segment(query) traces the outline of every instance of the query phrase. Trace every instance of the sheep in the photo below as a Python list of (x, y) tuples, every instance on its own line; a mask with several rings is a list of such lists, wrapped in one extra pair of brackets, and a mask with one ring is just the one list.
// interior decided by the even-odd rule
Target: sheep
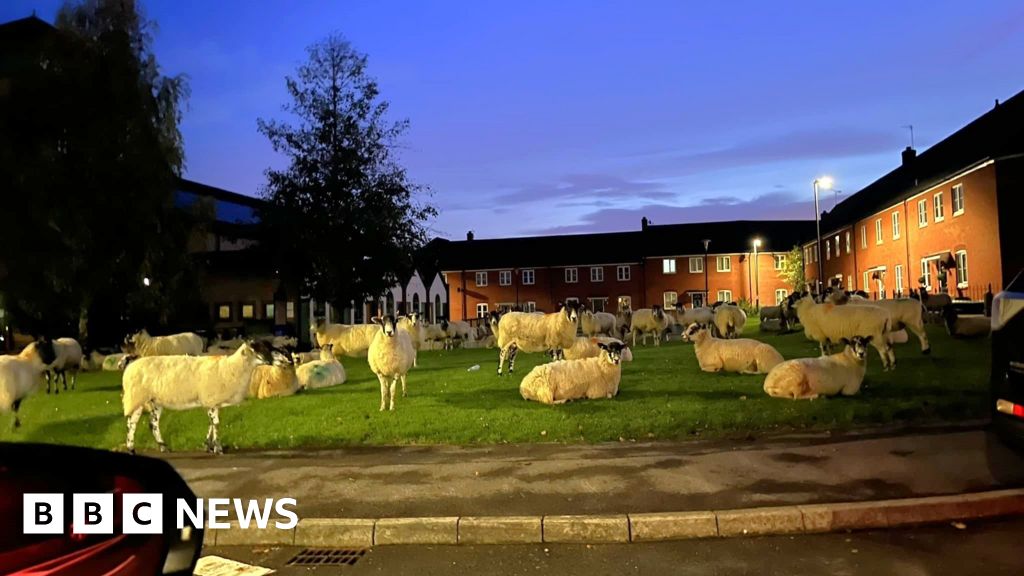
[(332, 341), (332, 339), (351, 327), (350, 325), (329, 323), (322, 319), (318, 319), (316, 323), (310, 329), (311, 335), (311, 339), (317, 346), (322, 347), (327, 343)]
[(300, 389), (314, 389), (328, 387), (344, 383), (346, 379), (346, 373), (343, 366), (333, 354), (330, 343), (324, 348), (319, 350), (319, 359), (304, 363), (296, 368), (296, 374)]
[[(599, 345), (603, 344), (607, 345), (613, 343), (624, 344), (621, 340), (609, 336), (589, 337), (577, 337), (571, 347), (564, 349), (564, 359), (569, 360), (573, 360), (600, 356), (602, 350)], [(628, 347), (623, 349), (622, 356), (622, 361), (632, 361), (632, 354)], [(551, 356), (554, 351), (548, 351)]]
[(716, 339), (710, 332), (707, 325), (693, 323), (684, 331), (683, 340), (694, 342), (694, 352), (701, 370), (707, 372), (738, 372), (744, 374), (758, 374), (767, 373), (784, 360), (781, 354), (769, 344), (752, 339)]
[(126, 367), (122, 378), (123, 394), (122, 401), (124, 414), (127, 418), (127, 432), (126, 447), (128, 452), (134, 454), (134, 439), (137, 423), (144, 409), (150, 413), (150, 428), (161, 452), (168, 450), (160, 432), (159, 421), (163, 409), (182, 410), (197, 407), (206, 407), (210, 423), (206, 440), (206, 450), (216, 454), (222, 453), (223, 449), (218, 437), (219, 413), (220, 408), (241, 403), (248, 394), (253, 373), (259, 365), (271, 364), (276, 360), (270, 346), (262, 342), (244, 343), (231, 356), (145, 356), (133, 361)]
[(324, 341), (320, 340), (318, 334), (318, 343), (322, 347), (328, 343), (332, 345), (335, 356), (366, 357), (372, 341), (378, 330), (377, 326), (371, 324), (346, 326), (342, 330), (335, 332)]
[(201, 355), (204, 350), (204, 341), (199, 335), (189, 332), (165, 336), (152, 337), (144, 328), (143, 330), (125, 339), (124, 353), (136, 354), (142, 357), (173, 355)]
[(917, 292), (912, 292), (908, 297), (921, 301), (927, 312), (927, 316), (932, 318), (934, 322), (944, 321), (944, 310), (954, 302), (950, 295), (943, 293), (930, 294), (925, 287), (921, 287)]
[(499, 349), (498, 376), (502, 376), (504, 364), (507, 358), (509, 375), (513, 374), (516, 355), (521, 351), (529, 353), (545, 352), (553, 349), (556, 358), (561, 358), (563, 349), (573, 346), (578, 328), (579, 316), (579, 303), (571, 302), (563, 306), (559, 304), (557, 312), (546, 314), (537, 314), (517, 312), (510, 312), (502, 316), (498, 324), (497, 345)]
[(583, 335), (593, 337), (602, 334), (613, 337), (616, 333), (616, 327), (617, 323), (615, 315), (604, 312), (593, 312), (587, 309), (583, 309), (581, 314), (580, 321), (580, 325)]
[(781, 304), (774, 306), (767, 306), (761, 307), (759, 311), (760, 329), (764, 332), (773, 321), (778, 321), (778, 331), (784, 331), (788, 330), (789, 320)]
[(803, 325), (806, 338), (819, 342), (822, 356), (830, 352), (831, 343), (860, 336), (872, 336), (871, 344), (878, 350), (884, 370), (895, 369), (895, 355), (888, 336), (891, 329), (891, 319), (888, 311), (870, 305), (846, 306), (829, 303), (817, 304), (809, 295), (805, 295), (794, 305)]
[(560, 404), (577, 399), (611, 398), (617, 395), (621, 378), (621, 364), (624, 350), (629, 350), (620, 342), (614, 342), (609, 344), (597, 343), (602, 351), (601, 356), (582, 359), (557, 361), (537, 366), (526, 375), (520, 384), (520, 393), (524, 399), (537, 401), (546, 404)]
[(43, 373), (56, 358), (56, 353), (52, 342), (42, 337), (26, 346), (18, 355), (0, 355), (0, 412), (14, 412), (13, 428), (17, 428), (21, 425), (18, 413), (21, 404), (24, 399), (36, 391), (41, 384)]
[(103, 371), (119, 371), (123, 370), (122, 362), (129, 354), (121, 353), (114, 353), (103, 358), (102, 366), (101, 367)]
[(742, 334), (745, 326), (746, 319), (746, 315), (742, 309), (733, 304), (722, 304), (715, 307), (714, 312), (714, 321), (713, 325), (719, 337), (726, 338), (734, 338)]
[(297, 338), (293, 336), (272, 336), (270, 339), (270, 343), (273, 347), (278, 349), (295, 348), (298, 344)]
[(766, 377), (763, 390), (770, 396), (778, 398), (803, 399), (814, 399), (820, 396), (829, 396), (840, 394), (847, 396), (855, 395), (860, 391), (866, 370), (867, 346), (875, 336), (857, 337), (850, 340), (844, 338), (839, 341), (845, 345), (844, 350), (835, 354), (814, 358), (803, 358), (784, 361), (773, 368)]
[(622, 339), (631, 332), (632, 311), (629, 307), (623, 306), (616, 312), (616, 321), (618, 333), (617, 335)]
[(431, 344), (431, 349), (435, 349), (433, 345), (439, 342), (444, 343), (447, 338), (447, 333), (440, 323), (424, 324), (421, 329), (421, 337), (424, 343), (428, 343)]
[(989, 335), (991, 331), (991, 318), (983, 315), (960, 315), (952, 305), (948, 305), (943, 310), (943, 318), (948, 333), (955, 338), (967, 338), (984, 337)]
[(295, 368), (292, 364), (276, 365), (257, 366), (252, 376), (249, 389), (249, 396), (258, 399), (289, 396), (295, 394), (300, 388)]
[(78, 372), (82, 369), (84, 357), (81, 345), (74, 339), (69, 337), (62, 337), (52, 341), (55, 354), (55, 360), (46, 370), (47, 394), (51, 393), (51, 383), (52, 381), (54, 394), (59, 393), (56, 380), (57, 376), (61, 377), (64, 390), (68, 391), (66, 372), (71, 370), (72, 374), (71, 390), (75, 390)]
[(105, 355), (96, 350), (92, 350), (83, 360), (82, 367), (82, 371), (97, 371), (101, 370), (106, 357)]
[[(846, 304), (858, 306), (874, 306), (887, 311), (891, 319), (891, 331), (897, 332), (905, 328), (916, 335), (919, 339), (922, 354), (931, 354), (930, 346), (924, 324), (924, 309), (918, 300), (908, 298), (894, 299), (870, 300), (855, 294), (847, 295), (837, 292), (829, 295), (828, 299), (838, 304)], [(897, 343), (898, 336), (892, 335), (889, 343)]]
[(296, 352), (292, 354), (292, 361), (294, 365), (299, 366), (322, 358), (322, 354), (323, 348), (315, 348), (307, 352)]
[(468, 322), (462, 321), (452, 321), (442, 320), (441, 325), (446, 334), (445, 349), (454, 349), (456, 346), (456, 341), (460, 341), (464, 344), (468, 342), (472, 341), (472, 328)]
[[(368, 360), (371, 371), (377, 375), (381, 388), (381, 398), (380, 411), (395, 409), (395, 392), (398, 382), (401, 381), (403, 398), (407, 395), (406, 384), (407, 373), (412, 366), (415, 353), (409, 334), (405, 331), (397, 328), (393, 317), (389, 315), (374, 317), (373, 321), (379, 328), (370, 346)], [(390, 398), (390, 407), (387, 405)]]
[(413, 312), (398, 320), (398, 328), (404, 330), (409, 333), (413, 347), (416, 353), (414, 356), (413, 367), (418, 367), (418, 353), (422, 345), (420, 314)]
[(709, 325), (714, 322), (714, 311), (706, 307), (701, 307), (686, 309), (681, 303), (677, 303), (675, 307), (675, 318), (676, 324), (686, 327), (694, 323)]
[(660, 305), (655, 305), (651, 308), (644, 308), (634, 311), (631, 318), (630, 331), (632, 338), (632, 345), (635, 347), (638, 332), (641, 336), (642, 344), (646, 346), (647, 334), (652, 333), (655, 337), (655, 346), (660, 346), (662, 334), (672, 325), (674, 319), (667, 315)]

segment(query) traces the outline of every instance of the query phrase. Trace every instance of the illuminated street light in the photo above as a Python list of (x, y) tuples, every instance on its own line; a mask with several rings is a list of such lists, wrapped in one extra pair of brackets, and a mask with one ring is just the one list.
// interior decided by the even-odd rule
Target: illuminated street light
[(762, 244), (761, 238), (754, 238), (752, 242), (754, 255), (753, 261), (754, 279), (755, 303), (755, 309), (759, 309), (759, 270), (758, 251)]
[[(833, 187), (834, 181), (832, 177), (828, 176), (822, 176), (813, 180), (814, 200), (814, 205), (816, 228), (816, 249), (818, 268), (818, 273), (816, 281), (816, 285), (820, 286), (823, 279), (823, 265), (821, 257), (821, 243), (820, 222), (819, 199), (819, 189), (829, 190)], [(822, 292), (819, 288), (817, 292)]]
[(149, 277), (144, 277), (143, 280), (143, 285), (147, 287), (149, 287), (151, 283)]

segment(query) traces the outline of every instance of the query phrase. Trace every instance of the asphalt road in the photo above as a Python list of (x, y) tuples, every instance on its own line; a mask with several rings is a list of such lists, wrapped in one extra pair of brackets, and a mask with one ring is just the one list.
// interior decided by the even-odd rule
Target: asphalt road
[(1021, 536), (1024, 532), (1024, 518), (966, 524), (963, 530), (948, 524), (910, 529), (834, 534), (687, 541), (653, 544), (593, 545), (445, 546), (388, 546), (372, 548), (352, 566), (325, 568), (289, 567), (285, 565), (299, 550), (295, 548), (243, 547), (210, 548), (203, 552), (275, 569), (282, 576), (308, 575), (327, 576), (378, 574), (423, 576), (481, 574), (495, 575), (560, 574), (584, 574), (588, 576), (636, 574), (751, 575), (868, 576), (897, 575), (904, 576), (949, 575), (1019, 575), (1024, 573), (1024, 557), (1021, 553)]

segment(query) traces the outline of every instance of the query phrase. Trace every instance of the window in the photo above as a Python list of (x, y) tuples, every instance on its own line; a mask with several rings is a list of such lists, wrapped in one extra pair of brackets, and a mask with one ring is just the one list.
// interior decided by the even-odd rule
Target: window
[(730, 290), (719, 290), (717, 293), (717, 297), (718, 301), (727, 302), (732, 301), (732, 294)]
[(931, 262), (938, 260), (935, 258), (926, 259), (921, 259), (921, 271), (922, 283), (926, 288), (931, 289), (932, 283)]
[(421, 314), (423, 312), (421, 303), (420, 298), (418, 293), (414, 293), (412, 301), (412, 311)]
[(852, 275), (848, 275), (847, 278), (847, 284), (848, 288), (847, 289), (851, 291), (855, 290), (854, 280)]
[(590, 310), (594, 312), (603, 312), (606, 310), (606, 306), (607, 298), (601, 297), (596, 298), (589, 298), (590, 306)]
[(882, 244), (883, 240), (882, 221), (880, 218), (875, 220), (875, 226), (876, 244)]
[(895, 265), (894, 268), (895, 283), (894, 290), (895, 293), (900, 294), (904, 293), (903, 272), (903, 265)]
[(928, 202), (927, 197), (918, 201), (918, 216), (919, 228), (927, 226), (928, 220)]
[(603, 282), (604, 278), (604, 271), (603, 267), (590, 267), (590, 282)]
[(526, 301), (523, 307), (523, 312), (531, 313), (536, 311), (536, 301)]
[(241, 304), (241, 319), (255, 319), (255, 304), (251, 303)]
[(717, 272), (731, 272), (731, 256), (719, 256), (716, 258), (717, 262)]
[(663, 306), (666, 310), (674, 307), (678, 299), (676, 291), (665, 291), (663, 294)]
[(860, 245), (861, 249), (866, 249), (867, 247), (866, 226), (861, 224), (860, 231)]
[(784, 268), (786, 260), (786, 255), (773, 255), (773, 268), (776, 270), (781, 270)]
[(826, 260), (830, 260), (831, 256), (831, 245), (829, 240), (825, 240), (825, 250)]
[(775, 305), (781, 305), (783, 301), (787, 298), (789, 292), (785, 289), (775, 289)]
[(836, 235), (834, 241), (835, 239), (835, 255), (837, 258), (840, 257), (841, 253), (840, 242), (840, 236)]
[(952, 187), (952, 200), (953, 216), (958, 216), (964, 212), (964, 190), (962, 184), (958, 184)]
[(621, 311), (631, 309), (631, 296), (620, 296), (618, 299), (618, 310)]
[(434, 306), (432, 312), (432, 320), (436, 323), (438, 316), (443, 316), (443, 312), (441, 298), (438, 293), (435, 297)]
[(892, 224), (892, 233), (893, 241), (900, 238), (900, 212), (894, 212), (891, 214)]
[(700, 273), (704, 272), (704, 257), (689, 257), (689, 273)]
[(705, 302), (704, 292), (691, 292), (690, 294), (691, 304), (692, 308), (699, 308), (704, 306)]
[(578, 283), (578, 268), (565, 268), (565, 283)]
[(956, 267), (956, 272), (957, 288), (966, 288), (968, 285), (968, 272), (967, 253), (964, 249), (955, 253)]
[(478, 287), (486, 287), (488, 284), (488, 275), (486, 271), (482, 272), (475, 272), (475, 285)]
[(503, 314), (514, 309), (515, 305), (510, 302), (500, 302), (496, 304), (496, 308), (499, 312)]
[(663, 260), (663, 274), (676, 274), (676, 260), (674, 259), (667, 258)]
[(565, 303), (568, 304), (573, 303), (578, 305), (579, 301), (580, 300), (576, 297), (568, 297), (565, 299)]
[(267, 319), (274, 320), (275, 314), (275, 303), (264, 303), (264, 318)]
[(226, 321), (230, 321), (232, 317), (231, 308), (231, 304), (219, 304), (217, 307), (217, 316), (218, 320)]
[(943, 192), (938, 192), (933, 196), (934, 219), (933, 217), (934, 222), (940, 222), (944, 220)]
[(511, 270), (503, 270), (499, 272), (499, 286), (510, 286), (512, 283), (512, 274)]
[(848, 229), (845, 233), (845, 241), (846, 253), (849, 254), (851, 253), (851, 234), (849, 230)]
[(866, 270), (863, 274), (863, 281), (862, 290), (867, 291), (865, 292), (870, 292), (870, 272)]
[(521, 271), (522, 285), (533, 285), (535, 282), (535, 273), (533, 269), (525, 269)]
[(621, 265), (616, 267), (616, 276), (618, 281), (629, 281), (631, 277), (631, 271), (630, 266), (626, 265)]
[(286, 320), (295, 320), (295, 301), (290, 301), (286, 303)]
[(477, 318), (483, 318), (487, 316), (489, 312), (489, 308), (487, 303), (478, 303), (476, 306), (476, 312)]

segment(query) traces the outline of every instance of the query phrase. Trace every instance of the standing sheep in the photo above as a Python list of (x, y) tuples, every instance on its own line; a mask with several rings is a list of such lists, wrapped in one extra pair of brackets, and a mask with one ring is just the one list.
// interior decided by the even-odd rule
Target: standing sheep
[(706, 307), (699, 307), (687, 309), (682, 303), (677, 303), (675, 307), (675, 322), (685, 328), (695, 323), (706, 325), (711, 325), (714, 321), (714, 311)]
[[(848, 294), (841, 292), (832, 292), (827, 299), (837, 304), (845, 304), (857, 306), (874, 306), (887, 311), (891, 319), (891, 330), (895, 332), (906, 329), (915, 334), (919, 339), (922, 354), (931, 354), (930, 346), (925, 328), (924, 317), (926, 311), (918, 300), (909, 298), (869, 300), (857, 294)], [(895, 339), (891, 337), (889, 342), (896, 343)]]
[(198, 356), (204, 352), (204, 340), (197, 334), (189, 332), (165, 336), (152, 337), (144, 328), (143, 330), (125, 339), (124, 352), (142, 357), (177, 355), (193, 355)]
[(219, 413), (220, 408), (237, 404), (243, 401), (248, 393), (252, 375), (258, 365), (271, 364), (274, 360), (270, 346), (261, 342), (243, 344), (231, 356), (151, 356), (139, 358), (127, 365), (123, 377), (123, 411), (127, 419), (127, 435), (126, 446), (129, 453), (134, 453), (134, 440), (137, 423), (144, 409), (150, 413), (150, 428), (161, 451), (167, 451), (160, 432), (159, 422), (162, 409), (183, 410), (198, 407), (206, 408), (210, 423), (206, 440), (206, 449), (217, 454), (224, 452), (218, 437)]
[(870, 343), (878, 350), (884, 370), (895, 369), (895, 355), (890, 341), (891, 321), (889, 313), (883, 309), (872, 306), (843, 306), (830, 303), (817, 304), (810, 295), (806, 295), (795, 303), (795, 308), (803, 326), (806, 337), (819, 343), (822, 356), (830, 352), (831, 344), (840, 342), (844, 339), (849, 341), (858, 336), (864, 337), (871, 336)]
[(625, 339), (626, 335), (631, 332), (632, 310), (627, 306), (620, 306), (620, 308), (616, 314), (616, 321), (618, 333), (617, 336), (621, 339)]
[(735, 338), (742, 334), (746, 323), (746, 315), (742, 309), (733, 304), (724, 304), (717, 306), (714, 310), (714, 326), (717, 332), (718, 337), (725, 338)]
[(874, 336), (858, 337), (848, 340), (844, 338), (840, 342), (845, 345), (844, 350), (836, 354), (814, 358), (803, 358), (786, 361), (779, 364), (769, 372), (765, 380), (764, 389), (769, 396), (780, 398), (801, 399), (814, 399), (820, 396), (832, 396), (840, 393), (847, 396), (854, 395), (859, 392), (865, 375), (867, 347)]
[(71, 370), (72, 374), (71, 390), (76, 389), (77, 375), (82, 368), (84, 357), (82, 347), (75, 339), (68, 337), (53, 339), (53, 347), (55, 355), (55, 359), (46, 372), (47, 394), (51, 392), (50, 387), (52, 381), (54, 394), (59, 393), (56, 380), (57, 376), (61, 377), (64, 390), (68, 391), (66, 372)]
[(540, 365), (531, 370), (524, 378), (520, 386), (520, 393), (524, 399), (537, 401), (546, 404), (561, 404), (571, 400), (582, 399), (612, 398), (617, 395), (621, 378), (621, 365), (624, 350), (628, 350), (623, 343), (615, 342), (608, 344), (598, 343), (602, 352), (601, 356), (575, 360), (563, 360)]
[(421, 330), (421, 314), (414, 312), (398, 320), (398, 328), (407, 332), (410, 336), (411, 341), (416, 354), (413, 361), (413, 367), (417, 367), (418, 363), (418, 353), (421, 348), (423, 340)]
[(612, 314), (604, 312), (593, 312), (587, 309), (583, 309), (580, 318), (580, 327), (584, 336), (594, 336), (601, 335), (612, 336), (616, 335), (616, 327), (617, 323), (616, 316)]
[(506, 358), (508, 361), (508, 373), (513, 374), (516, 355), (521, 351), (528, 353), (535, 353), (553, 350), (556, 358), (562, 358), (562, 350), (573, 345), (578, 328), (579, 308), (578, 303), (572, 302), (565, 305), (559, 304), (558, 311), (548, 314), (537, 314), (517, 312), (510, 312), (501, 317), (498, 325), (497, 344), (499, 351), (498, 376), (502, 375)]
[[(399, 381), (401, 382), (403, 397), (407, 395), (406, 384), (406, 376), (412, 365), (415, 354), (409, 334), (397, 328), (393, 317), (389, 315), (373, 318), (373, 322), (380, 327), (370, 346), (368, 360), (371, 371), (377, 375), (381, 388), (381, 398), (380, 411), (395, 409), (395, 391)], [(390, 408), (387, 402), (390, 398)]]
[(360, 357), (366, 357), (372, 341), (375, 336), (379, 331), (376, 325), (371, 324), (346, 326), (341, 331), (336, 331), (323, 342), (318, 335), (318, 341), (322, 347), (328, 344), (332, 345), (335, 356)]
[(631, 320), (630, 329), (633, 347), (636, 347), (637, 334), (641, 335), (641, 343), (646, 346), (647, 335), (652, 333), (655, 337), (655, 346), (660, 346), (662, 335), (666, 330), (670, 328), (674, 320), (666, 313), (660, 305), (655, 305), (651, 308), (645, 308), (639, 309), (633, 312)]
[(694, 323), (689, 326), (683, 335), (683, 339), (694, 342), (694, 351), (701, 370), (707, 372), (738, 372), (744, 374), (757, 374), (766, 373), (784, 360), (781, 354), (769, 344), (752, 339), (720, 339), (713, 336), (705, 325)]
[(346, 373), (343, 366), (332, 353), (330, 344), (319, 350), (319, 359), (303, 363), (296, 368), (296, 372), (299, 388), (304, 389), (317, 389), (342, 384), (346, 379)]
[(0, 355), (0, 412), (14, 412), (13, 428), (18, 428), (20, 424), (18, 412), (22, 401), (34, 392), (40, 386), (43, 373), (56, 357), (52, 342), (43, 337), (27, 346), (17, 355)]
[(464, 345), (468, 342), (472, 342), (472, 336), (473, 330), (469, 323), (464, 321), (452, 321), (442, 320), (441, 325), (446, 334), (445, 349), (455, 349), (458, 341)]

